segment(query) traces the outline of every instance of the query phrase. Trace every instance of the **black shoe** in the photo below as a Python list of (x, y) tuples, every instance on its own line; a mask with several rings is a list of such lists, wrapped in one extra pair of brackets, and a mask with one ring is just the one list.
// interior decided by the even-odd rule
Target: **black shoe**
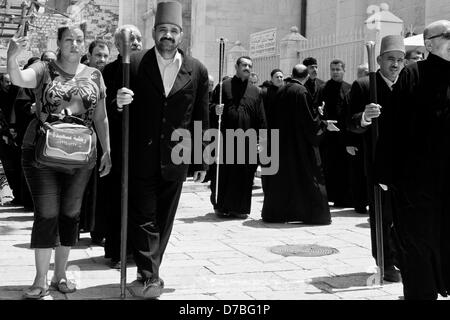
[(111, 260), (110, 264), (110, 268), (120, 270), (121, 268), (121, 261), (119, 260)]
[(229, 217), (229, 214), (219, 209), (214, 209), (215, 213), (218, 217), (223, 218)]
[(361, 214), (367, 214), (368, 212), (366, 207), (356, 207), (355, 210), (356, 213)]
[(230, 212), (230, 216), (234, 217), (235, 218), (244, 220), (247, 219), (249, 215), (247, 214), (243, 214), (235, 212)]
[(400, 282), (402, 281), (400, 273), (394, 266), (388, 266), (390, 267), (385, 267), (384, 272), (384, 278), (382, 278), (386, 281), (395, 283)]
[(149, 299), (155, 299), (161, 296), (164, 286), (164, 282), (160, 279), (149, 279), (144, 282), (143, 290), (142, 293), (144, 298)]

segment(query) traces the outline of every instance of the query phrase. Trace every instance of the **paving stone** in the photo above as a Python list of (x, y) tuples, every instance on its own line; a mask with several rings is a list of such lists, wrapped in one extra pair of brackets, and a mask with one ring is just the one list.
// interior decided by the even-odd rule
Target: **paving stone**
[(293, 264), (280, 262), (281, 263), (265, 263), (244, 265), (240, 264), (241, 265), (225, 266), (208, 266), (207, 268), (216, 274), (227, 274), (240, 273), (261, 272), (280, 271), (287, 270), (285, 271), (295, 270), (299, 268)]
[(250, 300), (255, 300), (247, 294), (245, 293), (218, 293), (214, 295), (215, 298), (219, 300), (237, 300), (241, 301)]
[[(186, 192), (182, 195), (173, 230), (160, 271), (161, 277), (165, 280), (166, 288), (161, 300), (278, 300), (282, 299), (297, 300), (361, 299), (380, 300), (397, 300), (402, 294), (402, 284), (387, 284), (380, 288), (362, 288), (369, 276), (374, 273), (370, 247), (370, 229), (357, 227), (367, 223), (367, 216), (355, 214), (351, 211), (333, 210), (333, 225), (320, 227), (297, 224), (268, 224), (261, 221), (262, 195), (252, 198), (252, 212), (247, 220), (220, 219), (215, 216), (210, 203), (208, 186), (188, 182)], [(0, 238), (0, 299), (20, 299), (23, 290), (31, 284), (35, 276), (34, 251), (29, 249), (33, 213), (14, 212), (5, 214), (5, 210), (17, 210), (3, 207), (0, 213)], [(74, 294), (64, 295), (54, 292), (49, 299), (89, 300), (93, 299), (120, 300), (120, 271), (111, 269), (107, 264), (110, 260), (104, 258), (104, 247), (91, 246), (89, 233), (82, 233), (80, 242), (70, 253), (68, 277), (76, 281), (79, 290)], [(321, 257), (285, 257), (270, 252), (270, 248), (276, 245), (292, 245), (297, 244), (315, 244), (339, 249), (339, 254)], [(142, 284), (135, 281), (137, 267), (130, 261), (127, 265), (127, 300), (141, 300)], [(53, 256), (48, 278), (53, 277)], [(254, 194), (260, 194), (262, 189), (255, 189)]]

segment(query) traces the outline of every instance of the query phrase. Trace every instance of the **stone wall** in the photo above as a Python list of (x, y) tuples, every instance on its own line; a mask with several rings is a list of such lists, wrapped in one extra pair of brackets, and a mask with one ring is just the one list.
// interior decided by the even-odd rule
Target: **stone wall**
[(426, 24), (428, 24), (434, 21), (445, 19), (446, 20), (450, 20), (450, 1), (448, 0), (427, 0), (426, 3), (426, 14), (425, 21), (426, 19)]
[[(426, 1), (420, 0), (320, 0), (318, 1), (308, 1), (307, 14), (307, 30), (306, 37), (328, 34), (341, 33), (346, 33), (364, 26), (364, 22), (368, 17), (367, 10), (371, 5), (375, 5), (379, 6), (382, 2), (389, 5), (389, 10), (398, 17), (403, 20), (405, 28), (405, 33), (409, 31), (412, 26), (416, 34), (422, 33), (425, 26), (425, 15)], [(448, 1), (440, 0), (442, 4), (447, 3), (448, 7)], [(447, 7), (447, 17), (450, 11)]]
[(288, 34), (291, 27), (300, 25), (301, 14), (301, 1), (297, 0), (249, 0), (245, 1), (237, 0), (193, 0), (193, 16), (192, 51), (193, 55), (204, 63), (217, 82), (219, 65), (218, 57), (219, 53), (219, 46), (216, 40), (222, 37), (228, 40), (227, 46), (227, 50), (232, 48), (235, 42), (239, 40), (244, 48), (249, 49), (250, 34), (273, 28), (277, 28), (277, 41), (281, 40), (284, 36)]

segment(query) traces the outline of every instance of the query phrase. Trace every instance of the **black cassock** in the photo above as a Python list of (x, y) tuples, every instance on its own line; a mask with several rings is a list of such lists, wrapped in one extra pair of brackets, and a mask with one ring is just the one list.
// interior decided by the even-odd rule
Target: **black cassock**
[(376, 154), (377, 181), (390, 187), (393, 199), (393, 216), (400, 266), (404, 288), (405, 299), (436, 299), (438, 294), (445, 296), (450, 292), (450, 209), (449, 205), (450, 183), (450, 62), (430, 53), (427, 60), (409, 65), (404, 70), (394, 88), (392, 108), (385, 110), (385, 120), (388, 120), (388, 129), (381, 131)]
[(296, 80), (288, 80), (287, 85), (278, 91), (277, 102), (271, 112), (271, 129), (279, 129), (280, 136), (279, 141), (280, 148), (279, 153), (279, 172), (272, 176), (266, 176), (265, 189), (265, 196), (262, 214), (263, 221), (276, 223), (301, 221), (307, 224), (331, 224), (331, 216), (328, 204), (327, 196), (319, 149), (319, 144), (321, 136), (326, 129), (326, 125), (312, 109), (312, 99), (306, 88)]
[[(223, 138), (224, 151), (221, 158), (226, 160), (226, 149), (227, 141), (225, 133), (225, 129), (241, 129), (245, 131), (249, 129), (255, 129), (258, 133), (258, 129), (266, 129), (266, 123), (262, 99), (259, 88), (249, 84), (248, 81), (242, 81), (236, 76), (223, 82), (223, 98), (224, 110), (221, 127)], [(212, 173), (211, 184), (211, 201), (215, 209), (228, 213), (233, 212), (241, 214), (250, 214), (253, 180), (257, 168), (257, 164), (252, 164), (248, 161), (249, 148), (256, 150), (256, 145), (246, 145), (246, 164), (220, 164), (218, 200), (216, 205), (215, 200), (216, 166), (211, 166)], [(213, 108), (219, 101), (219, 92), (218, 87), (215, 90), (213, 98)], [(217, 128), (217, 116), (215, 121), (211, 123), (211, 127)], [(236, 160), (236, 146), (235, 149), (235, 162)]]
[(346, 150), (346, 115), (345, 98), (347, 94), (351, 90), (351, 85), (345, 82), (337, 82), (331, 79), (318, 91), (316, 98), (316, 106), (325, 102), (324, 115), (323, 119), (339, 121), (336, 125), (341, 131), (339, 132), (332, 132), (326, 133), (320, 147), (326, 183), (328, 197), (329, 201), (334, 202), (334, 206), (345, 207), (354, 207), (350, 189), (350, 161), (351, 157)]

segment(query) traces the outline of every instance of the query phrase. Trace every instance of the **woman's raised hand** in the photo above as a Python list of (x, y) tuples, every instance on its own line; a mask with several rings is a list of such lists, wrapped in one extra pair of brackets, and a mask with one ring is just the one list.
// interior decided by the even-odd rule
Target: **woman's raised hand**
[(20, 35), (23, 34), (23, 26), (21, 26), (16, 34), (10, 40), (8, 49), (7, 54), (8, 59), (17, 57), (28, 45), (28, 37), (24, 37)]

